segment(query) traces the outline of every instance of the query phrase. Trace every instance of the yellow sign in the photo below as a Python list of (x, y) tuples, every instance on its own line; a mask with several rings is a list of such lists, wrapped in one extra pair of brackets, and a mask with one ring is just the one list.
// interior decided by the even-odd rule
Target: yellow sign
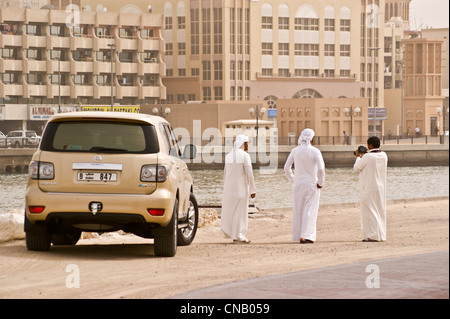
[[(121, 112), (136, 113), (140, 113), (140, 106), (131, 105), (115, 105), (117, 106), (113, 106), (113, 112)], [(86, 105), (82, 106), (82, 111), (95, 111), (110, 112), (111, 110), (111, 106), (103, 105)]]

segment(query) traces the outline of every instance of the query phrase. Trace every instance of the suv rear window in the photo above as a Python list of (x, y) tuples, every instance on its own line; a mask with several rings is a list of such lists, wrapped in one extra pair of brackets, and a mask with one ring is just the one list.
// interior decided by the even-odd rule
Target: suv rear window
[(111, 121), (100, 121), (84, 120), (82, 121), (72, 121), (50, 122), (47, 126), (43, 136), (43, 140), (41, 144), (41, 150), (49, 151), (68, 152), (84, 152), (107, 153), (135, 153), (139, 154), (148, 153), (159, 153), (159, 145), (154, 126), (149, 124), (131, 123), (127, 123)]

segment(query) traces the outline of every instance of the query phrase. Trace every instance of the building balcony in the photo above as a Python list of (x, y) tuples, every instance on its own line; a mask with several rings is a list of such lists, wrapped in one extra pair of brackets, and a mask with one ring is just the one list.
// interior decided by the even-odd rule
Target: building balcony
[(23, 64), (22, 60), (15, 60), (0, 58), (0, 73), (13, 72), (13, 71), (18, 72), (23, 72)]
[(13, 84), (5, 84), (1, 82), (0, 83), (0, 96), (22, 96), (24, 92), (24, 89), (22, 84), (15, 83)]
[(69, 85), (63, 85), (59, 86), (58, 84), (50, 84), (48, 85), (47, 86), (47, 98), (51, 99), (52, 98), (56, 98), (60, 95), (63, 97), (70, 97), (71, 91), (71, 89)]
[(52, 36), (48, 34), (47, 33), (46, 40), (47, 44), (47, 49), (51, 49), (58, 48), (60, 49), (63, 48), (67, 49), (70, 48), (70, 38), (68, 37), (64, 37)]
[(71, 69), (70, 73), (74, 74), (81, 73), (93, 73), (94, 67), (93, 69), (93, 64), (94, 64), (91, 60), (90, 62), (76, 61), (72, 60), (71, 62), (70, 60)]
[(152, 38), (154, 39), (144, 39), (139, 41), (138, 44), (138, 48), (139, 52), (150, 51), (159, 51), (161, 46), (160, 47), (161, 40), (157, 38)]
[(70, 96), (71, 98), (84, 97), (93, 97), (93, 86), (91, 85), (71, 85), (70, 88)]
[(156, 63), (139, 63), (138, 74), (140, 76), (142, 76), (146, 74), (160, 74), (160, 64)]
[(137, 51), (138, 49), (138, 40), (136, 39), (116, 38), (119, 40), (116, 42), (117, 46), (116, 51), (119, 52), (126, 50), (133, 51)]
[(126, 73), (133, 74), (137, 74), (138, 72), (138, 63), (133, 63), (119, 62), (121, 63), (116, 63), (116, 73), (117, 75), (128, 74)]
[(151, 98), (159, 98), (161, 90), (159, 86), (139, 86), (138, 98), (140, 99)]
[(46, 36), (22, 34), (22, 46), (25, 50), (31, 47), (38, 48), (46, 48), (47, 46), (47, 41)]
[(115, 88), (117, 88), (117, 91), (116, 98), (120, 99), (130, 97), (138, 97), (139, 91), (138, 86), (121, 86), (119, 85)]
[(69, 39), (70, 39), (70, 50), (74, 51), (78, 49), (93, 49), (93, 38), (89, 36), (71, 35)]
[[(94, 99), (97, 99), (105, 97), (110, 97), (111, 95), (111, 86), (109, 85), (100, 86), (96, 84), (94, 84), (93, 89)], [(116, 92), (116, 88), (114, 85), (113, 90), (113, 96), (115, 96)]]
[(0, 34), (0, 47), (22, 47), (23, 39), (21, 35), (19, 34)]
[(24, 89), (23, 96), (25, 98), (29, 98), (33, 96), (46, 97), (47, 95), (47, 85), (45, 84), (32, 84), (24, 83), (23, 86), (23, 91)]
[(70, 73), (71, 69), (71, 62), (67, 61), (49, 60), (47, 60), (47, 73), (50, 74), (57, 74), (58, 72), (65, 73)]
[(23, 59), (23, 73), (38, 72), (47, 72), (47, 61), (43, 60), (44, 61), (37, 60), (33, 60)]
[(106, 73), (111, 73), (111, 63), (109, 62), (97, 62), (93, 64), (93, 73), (99, 75), (97, 74)]

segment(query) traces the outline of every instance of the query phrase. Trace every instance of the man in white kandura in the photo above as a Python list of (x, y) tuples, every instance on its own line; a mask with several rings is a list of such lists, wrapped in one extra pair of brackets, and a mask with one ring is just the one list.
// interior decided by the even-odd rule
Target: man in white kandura
[[(318, 211), (319, 207), (320, 191), (325, 180), (325, 166), (321, 152), (310, 144), (315, 134), (313, 130), (309, 129), (304, 129), (298, 141), (299, 146), (292, 150), (285, 164), (284, 168), (286, 176), (293, 184), (293, 241), (300, 241), (301, 244), (312, 243), (316, 240), (316, 224)], [(291, 168), (294, 163), (295, 175), (293, 173)]]
[(365, 155), (355, 150), (356, 160), (354, 166), (354, 170), (359, 173), (360, 201), (361, 226), (363, 234), (363, 242), (377, 242), (386, 240), (386, 191), (387, 165), (388, 159), (386, 153), (380, 150), (380, 139), (375, 136), (369, 138), (367, 142), (369, 151)]
[(235, 141), (233, 150), (226, 155), (225, 161), (223, 198), (221, 216), (221, 230), (225, 237), (232, 238), (234, 243), (251, 243), (246, 237), (248, 229), (248, 206), (249, 194), (253, 199), (256, 195), (256, 189), (253, 176), (251, 160), (250, 156), (247, 152), (248, 148), (248, 137), (244, 135), (238, 135)]

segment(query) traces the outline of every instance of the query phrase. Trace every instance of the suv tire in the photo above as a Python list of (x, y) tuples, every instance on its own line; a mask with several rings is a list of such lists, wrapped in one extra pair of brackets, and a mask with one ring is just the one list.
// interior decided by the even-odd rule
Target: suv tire
[(172, 218), (169, 224), (165, 227), (161, 229), (161, 232), (158, 232), (154, 239), (154, 252), (156, 256), (165, 257), (171, 257), (175, 256), (177, 248), (178, 218), (178, 199), (176, 198), (175, 200)]
[(198, 224), (199, 214), (198, 205), (195, 197), (193, 193), (190, 194), (189, 206), (185, 223), (186, 227), (178, 229), (177, 241), (178, 245), (183, 246), (187, 246), (191, 244), (196, 234)]
[(34, 225), (30, 223), (26, 217), (25, 218), (26, 245), (27, 249), (31, 251), (46, 251), (50, 249), (52, 235), (48, 231), (46, 225)]

